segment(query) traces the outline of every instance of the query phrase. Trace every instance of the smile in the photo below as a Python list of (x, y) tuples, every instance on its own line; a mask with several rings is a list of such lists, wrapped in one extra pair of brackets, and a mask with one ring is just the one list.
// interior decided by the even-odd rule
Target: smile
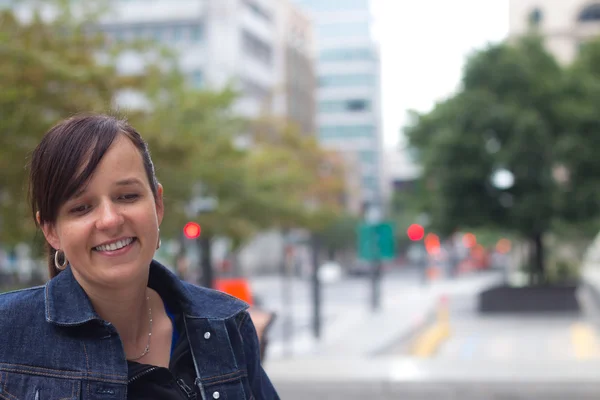
[(104, 252), (109, 251), (115, 251), (123, 248), (131, 244), (135, 239), (134, 237), (130, 237), (125, 239), (119, 240), (115, 242), (99, 246), (92, 248), (96, 251), (100, 251)]

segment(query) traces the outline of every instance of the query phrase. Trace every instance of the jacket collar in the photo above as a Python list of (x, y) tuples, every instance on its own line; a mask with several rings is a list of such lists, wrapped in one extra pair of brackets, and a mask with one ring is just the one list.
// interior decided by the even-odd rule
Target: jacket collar
[[(157, 291), (170, 308), (175, 310), (180, 309), (187, 317), (196, 318), (223, 319), (232, 316), (246, 309), (247, 304), (228, 295), (208, 289), (199, 287), (182, 281), (159, 262), (153, 260), (150, 265), (148, 286)], [(80, 325), (93, 320), (103, 321), (95, 311), (89, 298), (72, 273), (70, 265), (45, 285), (45, 307), (46, 321), (57, 325), (68, 326)]]

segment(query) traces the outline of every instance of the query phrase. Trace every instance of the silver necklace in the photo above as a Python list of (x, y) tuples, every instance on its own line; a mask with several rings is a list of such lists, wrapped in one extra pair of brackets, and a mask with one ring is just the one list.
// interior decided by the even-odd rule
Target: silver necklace
[(127, 360), (134, 361), (138, 360), (140, 359), (150, 352), (150, 349), (152, 330), (153, 321), (152, 316), (152, 312), (151, 310), (149, 297), (148, 295), (146, 299), (147, 301), (148, 306), (149, 324), (149, 329), (147, 345), (141, 355), (135, 358), (130, 358)]

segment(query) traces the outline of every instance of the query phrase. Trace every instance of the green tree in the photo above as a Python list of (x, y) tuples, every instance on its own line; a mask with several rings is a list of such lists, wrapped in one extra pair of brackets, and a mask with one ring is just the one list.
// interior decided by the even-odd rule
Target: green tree
[(81, 112), (110, 110), (115, 95), (121, 90), (138, 88), (144, 73), (136, 76), (117, 74), (113, 58), (107, 56), (103, 62), (99, 62), (99, 54), (118, 54), (105, 41), (103, 35), (91, 33), (89, 14), (76, 19), (67, 7), (61, 7), (55, 21), (45, 21), (36, 12), (30, 20), (18, 20), (10, 10), (0, 10), (0, 107), (0, 241), (9, 244), (32, 238), (33, 231), (26, 199), (26, 163), (29, 154), (37, 144), (46, 130), (59, 119)]
[[(191, 88), (176, 68), (156, 74), (145, 93), (149, 93), (149, 112), (138, 113), (133, 119), (149, 143), (159, 179), (165, 188), (165, 204), (169, 214), (161, 228), (161, 234), (167, 237), (178, 238), (183, 226), (190, 218), (198, 220), (202, 226), (202, 237), (207, 243), (215, 236), (229, 237), (237, 247), (260, 230), (274, 228), (312, 227), (317, 221), (322, 222), (343, 186), (339, 185), (337, 165), (328, 161), (327, 153), (320, 149), (314, 138), (305, 137), (287, 123), (271, 118), (250, 121), (237, 117), (233, 106), (238, 95), (230, 89), (214, 92)], [(216, 207), (197, 214), (188, 214), (188, 205), (199, 197), (211, 197), (217, 200)], [(312, 199), (319, 206), (312, 210), (306, 203)], [(247, 146), (235, 145), (246, 138)], [(165, 86), (169, 87), (168, 91), (162, 90)], [(327, 164), (330, 168), (319, 167)]]
[[(580, 119), (580, 113), (568, 116), (566, 100), (570, 94), (566, 72), (544, 48), (541, 39), (533, 34), (513, 43), (497, 44), (475, 53), (467, 62), (462, 81), (462, 88), (454, 95), (439, 104), (429, 113), (412, 115), (412, 122), (405, 131), (412, 146), (416, 148), (423, 166), (423, 183), (428, 192), (429, 201), (425, 204), (432, 217), (432, 224), (445, 234), (464, 228), (493, 228), (517, 233), (531, 242), (533, 250), (531, 263), (537, 276), (541, 278), (544, 271), (545, 259), (543, 239), (555, 220), (567, 210), (560, 201), (561, 184), (556, 174), (566, 162), (567, 147), (563, 142), (568, 139), (567, 127)], [(510, 171), (515, 183), (504, 188), (493, 180), (497, 171)], [(582, 194), (588, 188), (571, 186), (572, 193)], [(588, 218), (596, 214), (597, 210), (589, 208), (585, 213)], [(580, 100), (570, 106), (571, 110), (581, 105)], [(579, 84), (578, 77), (573, 75), (574, 82)], [(577, 137), (574, 142), (582, 145)]]
[[(238, 245), (260, 229), (275, 227), (320, 226), (335, 211), (342, 187), (339, 182), (338, 165), (312, 138), (304, 137), (287, 124), (274, 124), (264, 131), (257, 131), (255, 121), (244, 121), (234, 114), (233, 107), (237, 94), (228, 88), (217, 92), (194, 89), (179, 70), (174, 52), (148, 41), (110, 42), (100, 33), (94, 33), (103, 2), (90, 2), (88, 14), (76, 18), (69, 0), (56, 0), (54, 4), (60, 12), (54, 21), (45, 21), (36, 15), (29, 21), (20, 21), (8, 10), (0, 14), (0, 205), (0, 241), (15, 242), (31, 237), (33, 227), (29, 220), (25, 198), (25, 160), (49, 126), (60, 119), (82, 111), (106, 112), (112, 109), (118, 95), (124, 91), (136, 93), (146, 101), (143, 108), (121, 111), (149, 142), (159, 179), (165, 187), (165, 200), (169, 213), (161, 229), (165, 237), (178, 237), (184, 223), (191, 217), (187, 212), (190, 201), (200, 196), (210, 196), (218, 199), (218, 206), (198, 216), (206, 238), (220, 235), (231, 237)], [(117, 73), (117, 60), (125, 51), (134, 51), (147, 61), (144, 70), (134, 76)], [(236, 142), (245, 135), (253, 140), (250, 147), (237, 147)]]
[(600, 41), (597, 39), (583, 45), (575, 62), (566, 69), (565, 93), (560, 103), (564, 133), (559, 139), (555, 150), (557, 159), (559, 160), (556, 172), (560, 183), (557, 198), (561, 214), (561, 227), (571, 235), (590, 238), (596, 235), (600, 218), (600, 188), (598, 184), (600, 171), (600, 160), (597, 155), (599, 148), (596, 136), (600, 130), (600, 117), (598, 113), (598, 106), (600, 100)]

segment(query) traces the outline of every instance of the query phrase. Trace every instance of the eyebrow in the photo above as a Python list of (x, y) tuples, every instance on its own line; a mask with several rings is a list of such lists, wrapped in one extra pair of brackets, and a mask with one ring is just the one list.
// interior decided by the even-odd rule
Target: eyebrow
[[(129, 178), (121, 180), (120, 180), (115, 183), (116, 186), (118, 186), (143, 185), (141, 180), (137, 178)], [(76, 192), (71, 198), (72, 199), (76, 199), (80, 197), (85, 193), (87, 189), (87, 184), (86, 186)]]
[(142, 182), (137, 178), (127, 178), (129, 179), (124, 179), (116, 182), (116, 186), (120, 186), (137, 185), (142, 185)]

